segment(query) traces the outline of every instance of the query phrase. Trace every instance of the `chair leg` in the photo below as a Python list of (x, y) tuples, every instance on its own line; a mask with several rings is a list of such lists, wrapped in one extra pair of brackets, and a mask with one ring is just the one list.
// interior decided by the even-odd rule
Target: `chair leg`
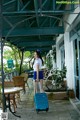
[(18, 103), (21, 101), (20, 98), (20, 92), (16, 94), (16, 98)]
[(15, 95), (13, 95), (11, 99), (11, 102), (13, 106), (14, 110), (15, 113), (16, 111), (17, 105), (15, 99)]
[(3, 107), (3, 102), (1, 100), (0, 103), (2, 110), (2, 112), (4, 108)]
[(28, 87), (29, 88), (28, 82), (26, 82)]
[(17, 105), (15, 99), (15, 97), (13, 101), (14, 112), (16, 112)]

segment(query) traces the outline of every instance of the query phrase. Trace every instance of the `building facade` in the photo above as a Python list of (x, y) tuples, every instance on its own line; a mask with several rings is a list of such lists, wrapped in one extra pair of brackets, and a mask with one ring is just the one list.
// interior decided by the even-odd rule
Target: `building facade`
[(69, 89), (73, 89), (77, 98), (80, 99), (80, 20), (79, 7), (78, 5), (76, 9), (75, 9), (73, 14), (65, 14), (64, 16), (64, 20), (63, 20), (64, 22), (65, 30), (64, 34), (60, 34), (56, 39), (56, 60), (57, 68), (62, 69), (64, 65), (66, 66), (67, 70), (66, 78), (67, 82), (67, 85)]

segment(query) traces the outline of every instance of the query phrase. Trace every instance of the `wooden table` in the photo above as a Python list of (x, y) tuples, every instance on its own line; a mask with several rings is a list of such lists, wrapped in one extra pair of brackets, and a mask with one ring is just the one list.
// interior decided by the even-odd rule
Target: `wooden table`
[[(5, 100), (5, 109), (9, 108), (10, 112), (17, 117), (22, 117), (17, 115), (16, 116), (15, 111), (14, 113), (11, 109), (10, 102), (10, 94), (14, 94), (18, 93), (22, 90), (24, 89), (21, 87), (10, 87), (8, 88), (4, 88), (4, 92)], [(6, 94), (7, 96), (8, 105), (6, 105)], [(1, 92), (2, 94), (2, 89)]]

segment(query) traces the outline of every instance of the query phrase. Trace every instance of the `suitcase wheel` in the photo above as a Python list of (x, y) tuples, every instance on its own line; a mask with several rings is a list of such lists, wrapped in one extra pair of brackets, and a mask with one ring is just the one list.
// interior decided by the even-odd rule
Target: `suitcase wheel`
[(36, 109), (37, 115), (39, 113), (39, 109)]
[(48, 112), (49, 108), (46, 108), (46, 112)]

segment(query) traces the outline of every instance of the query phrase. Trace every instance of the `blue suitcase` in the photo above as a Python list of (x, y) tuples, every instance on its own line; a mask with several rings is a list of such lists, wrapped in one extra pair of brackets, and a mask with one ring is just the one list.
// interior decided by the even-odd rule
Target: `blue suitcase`
[(46, 111), (46, 113), (49, 109), (48, 97), (47, 97), (46, 93), (36, 93), (34, 97), (34, 100), (37, 113), (40, 111)]

